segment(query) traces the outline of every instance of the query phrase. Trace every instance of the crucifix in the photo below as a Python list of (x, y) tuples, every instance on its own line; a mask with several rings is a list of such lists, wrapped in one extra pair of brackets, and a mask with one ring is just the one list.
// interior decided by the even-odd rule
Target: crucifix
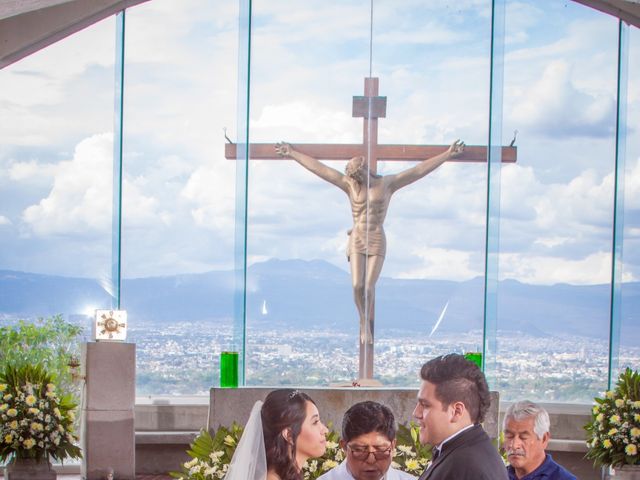
[[(386, 243), (383, 224), (392, 194), (399, 189), (425, 176), (446, 161), (487, 162), (488, 149), (483, 146), (465, 146), (463, 142), (457, 141), (450, 145), (378, 145), (378, 119), (386, 116), (386, 97), (378, 96), (378, 78), (365, 78), (364, 96), (354, 96), (352, 116), (364, 118), (363, 144), (298, 144), (294, 147), (288, 144), (249, 144), (249, 159), (268, 159), (291, 158), (321, 178), (337, 186), (347, 194), (350, 200), (354, 223), (353, 228), (349, 232), (348, 253), (351, 269), (354, 298), (360, 319), (360, 338), (359, 379), (369, 380), (373, 379), (373, 362), (375, 303), (375, 284), (380, 274), (386, 251)], [(376, 174), (378, 160), (389, 161), (420, 161), (417, 165), (397, 174), (380, 176)], [(349, 160), (344, 174), (317, 160)], [(502, 162), (516, 162), (516, 146), (502, 147)], [(237, 151), (236, 144), (225, 144), (225, 156), (229, 159), (236, 159)]]

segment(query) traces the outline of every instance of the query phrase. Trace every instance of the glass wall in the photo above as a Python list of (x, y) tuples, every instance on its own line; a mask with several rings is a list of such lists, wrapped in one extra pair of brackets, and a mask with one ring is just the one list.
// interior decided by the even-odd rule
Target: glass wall
[(112, 187), (114, 72), (114, 18), (109, 18), (3, 69), (0, 73), (0, 116), (2, 120), (0, 135), (0, 321), (5, 326), (19, 319), (32, 319), (60, 314), (84, 327), (86, 335), (90, 335), (94, 308), (111, 308), (113, 288), (111, 273)]
[[(492, 2), (342, 2), (239, 2), (153, 0), (126, 11), (123, 96), (122, 229), (112, 222), (113, 155), (115, 19), (103, 21), (0, 71), (3, 125), (0, 145), (0, 322), (60, 313), (86, 324), (93, 309), (119, 303), (129, 313), (130, 339), (138, 344), (138, 395), (202, 394), (218, 382), (219, 352), (232, 348), (246, 354), (246, 385), (325, 385), (350, 383), (362, 374), (359, 362), (360, 324), (347, 253), (353, 221), (364, 220), (367, 229), (384, 224), (386, 243), (383, 267), (375, 287), (374, 378), (386, 386), (417, 387), (420, 364), (439, 353), (481, 350), (488, 337), (487, 374), (502, 398), (586, 403), (607, 385), (609, 368), (639, 367), (638, 286), (640, 144), (632, 130), (640, 121), (638, 31), (629, 27), (625, 50), (628, 82), (618, 80), (618, 20), (573, 2), (504, 0), (505, 14), (495, 39), (505, 50), (491, 58)], [(276, 142), (289, 141), (294, 149), (310, 152), (341, 179), (350, 156), (363, 155), (378, 176), (369, 178), (366, 192), (445, 149), (458, 137), (481, 153), (467, 162), (449, 161), (401, 190), (357, 204), (353, 195), (274, 151)], [(487, 206), (487, 147), (490, 127), (499, 124), (500, 144), (517, 146), (517, 162), (501, 164), (498, 201)], [(496, 309), (484, 305), (486, 234), (498, 235)], [(504, 65), (502, 115), (490, 122), (490, 73), (492, 62)], [(121, 243), (121, 279), (111, 279), (112, 235)], [(619, 98), (624, 100), (627, 129), (616, 136)], [(615, 192), (622, 233), (613, 241)], [(367, 92), (376, 99), (365, 99), (365, 78), (376, 78), (378, 91)], [(612, 284), (613, 251), (621, 264), (619, 284)], [(242, 146), (247, 136), (258, 149), (246, 159)], [(623, 146), (625, 159), (616, 185), (615, 168)], [(380, 246), (373, 240), (365, 239), (365, 253)], [(487, 217), (498, 221), (487, 233)]]
[(235, 191), (235, 162), (225, 159), (225, 135), (236, 139), (236, 106), (238, 7), (234, 2), (155, 0), (127, 11), (124, 68), (124, 94), (122, 276), (122, 308), (127, 309), (138, 356), (137, 395), (165, 393), (180, 394), (204, 394), (213, 385), (218, 384), (218, 362), (220, 350), (230, 347), (233, 323), (233, 250)]
[(621, 144), (626, 158), (624, 173), (618, 188), (624, 187), (623, 235), (620, 240), (622, 249), (622, 264), (620, 306), (619, 329), (614, 328), (614, 333), (619, 335), (619, 351), (613, 351), (612, 356), (617, 359), (617, 370), (611, 372), (614, 381), (620, 370), (628, 367), (638, 369), (640, 362), (640, 325), (639, 316), (640, 286), (639, 282), (640, 249), (640, 139), (635, 132), (640, 122), (640, 43), (640, 34), (637, 28), (628, 28), (627, 75), (626, 95), (627, 101), (625, 110), (627, 128)]
[(507, 2), (505, 30), (504, 139), (517, 132), (518, 163), (503, 167), (501, 181), (498, 317), (497, 387), (505, 399), (531, 398), (552, 401), (589, 401), (593, 394), (606, 388), (610, 310), (615, 151), (618, 20), (577, 4), (550, 2)]

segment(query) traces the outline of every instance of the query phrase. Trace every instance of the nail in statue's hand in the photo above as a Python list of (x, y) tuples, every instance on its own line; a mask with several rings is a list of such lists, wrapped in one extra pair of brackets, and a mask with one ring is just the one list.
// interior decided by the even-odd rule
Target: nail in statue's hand
[(455, 157), (458, 156), (463, 153), (465, 145), (463, 141), (460, 141), (459, 139), (454, 142), (451, 145), (449, 149), (449, 153), (451, 157)]
[(287, 143), (283, 142), (279, 142), (281, 143), (276, 144), (275, 149), (277, 154), (283, 157), (285, 157), (290, 156), (291, 152), (291, 146)]

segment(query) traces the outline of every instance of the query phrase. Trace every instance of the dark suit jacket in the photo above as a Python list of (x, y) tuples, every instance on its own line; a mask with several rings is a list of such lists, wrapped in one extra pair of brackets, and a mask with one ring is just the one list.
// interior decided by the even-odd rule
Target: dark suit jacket
[(474, 426), (445, 443), (439, 456), (421, 476), (419, 480), (508, 480), (507, 470), (496, 448), (480, 425)]

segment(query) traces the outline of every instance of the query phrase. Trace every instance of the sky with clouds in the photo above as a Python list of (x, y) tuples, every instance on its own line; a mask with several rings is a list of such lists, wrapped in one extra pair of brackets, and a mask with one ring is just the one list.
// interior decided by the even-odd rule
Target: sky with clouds
[[(271, 2), (253, 1), (253, 16), (249, 131), (252, 142), (361, 143), (363, 120), (351, 118), (352, 96), (362, 94), (364, 78), (370, 74), (380, 79), (380, 95), (387, 96), (387, 117), (379, 121), (380, 144), (447, 144), (460, 137), (469, 144), (486, 144), (488, 134), (491, 2), (485, 0), (374, 2), (372, 27), (369, 1)], [(607, 283), (610, 279), (615, 147), (617, 20), (570, 1), (506, 1), (502, 142), (508, 143), (517, 129), (518, 163), (501, 168), (500, 277), (538, 284), (568, 283), (583, 284)], [(233, 268), (236, 213), (236, 169), (243, 165), (224, 158), (224, 129), (234, 142), (244, 129), (244, 113), (237, 105), (246, 85), (238, 79), (238, 64), (248, 60), (238, 48), (238, 7), (234, 2), (154, 0), (130, 9), (127, 15), (123, 200), (123, 272), (128, 278)], [(0, 71), (0, 110), (4, 119), (0, 143), (0, 269), (93, 277), (109, 276), (111, 262), (115, 21), (112, 17)], [(427, 177), (395, 194), (385, 223), (389, 248), (383, 276), (466, 280), (484, 273), (486, 170), (485, 164), (445, 164)], [(324, 259), (347, 271), (344, 249), (351, 220), (346, 196), (290, 161), (251, 161), (248, 180), (249, 220), (247, 254), (251, 262), (274, 258)], [(640, 146), (636, 131), (640, 114), (640, 34), (631, 28), (627, 98), (628, 132), (626, 141), (624, 279), (640, 280)], [(410, 164), (382, 162), (378, 173), (387, 174), (407, 168)], [(344, 161), (330, 164), (342, 170)]]

